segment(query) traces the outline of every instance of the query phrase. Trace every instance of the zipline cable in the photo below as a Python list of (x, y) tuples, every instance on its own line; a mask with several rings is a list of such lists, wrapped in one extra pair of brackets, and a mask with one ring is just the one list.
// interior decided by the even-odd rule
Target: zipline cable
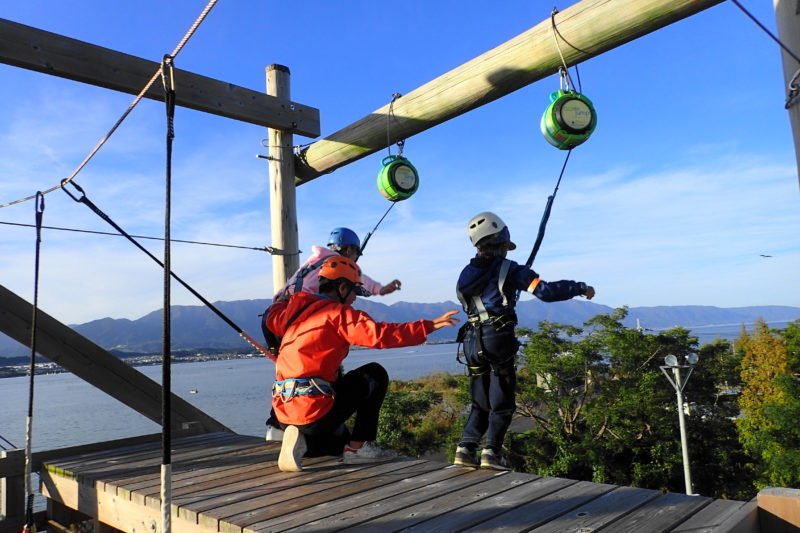
[(170, 242), (171, 220), (171, 182), (172, 150), (174, 135), (175, 92), (174, 87), (174, 64), (172, 56), (164, 55), (161, 69), (166, 109), (166, 144), (164, 254), (163, 277), (163, 337), (162, 360), (162, 445), (161, 492), (162, 532), (171, 533), (171, 383), (171, 250)]
[(34, 497), (32, 485), (32, 429), (33, 418), (36, 347), (37, 333), (38, 303), (41, 237), (41, 229), (43, 214), (45, 208), (44, 195), (40, 191), (35, 194), (35, 217), (37, 229), (36, 235), (35, 254), (33, 310), (31, 325), (31, 346), (28, 409), (26, 424), (25, 471), (25, 491), (27, 499), (25, 513), (25, 524), (23, 528), (23, 533), (31, 533), (35, 531), (33, 512), (33, 503)]
[[(83, 203), (125, 237), (154, 261), (163, 268), (165, 264), (155, 256), (118, 225), (105, 213), (90, 200), (86, 196), (84, 190), (73, 180), (69, 184), (76, 188), (80, 192), (80, 197), (76, 196), (65, 187), (61, 189), (76, 202)], [(226, 323), (234, 329), (243, 339), (260, 352), (274, 361), (274, 356), (264, 347), (242, 329), (210, 302), (173, 272), (170, 272), (172, 277), (181, 284)]]
[[(259, 251), (268, 253), (272, 255), (295, 255), (300, 252), (286, 252), (270, 246), (258, 247), (254, 247), (217, 243), (175, 239), (171, 239), (171, 242), (187, 243), (191, 244), (242, 249)], [(47, 226), (42, 225), (42, 229), (46, 229), (111, 236), (124, 237), (124, 235), (117, 233), (70, 228)], [(28, 224), (0, 221), (0, 225), (7, 225), (36, 228), (36, 225)], [(163, 241), (164, 237), (157, 237), (137, 235), (130, 235), (134, 238)]]
[[(156, 81), (161, 75), (161, 66), (153, 75), (122, 115), (101, 140), (97, 144), (80, 164), (68, 177), (62, 180), (59, 184), (48, 189), (43, 192), (37, 192), (36, 195), (30, 196), (0, 205), (0, 209), (6, 207), (27, 201), (33, 199), (40, 194), (44, 195), (62, 187), (73, 180), (77, 175), (89, 162), (107, 141), (142, 99)], [(199, 26), (205, 19), (218, 0), (210, 0), (206, 6), (169, 56), (175, 58), (195, 32)]]
[[(526, 267), (530, 268), (534, 261), (544, 237), (553, 202), (559, 188), (565, 169), (570, 157), (572, 149), (568, 149), (560, 174), (552, 194), (548, 197), (539, 227), (536, 239), (532, 250), (525, 264)], [(518, 301), (521, 293), (519, 289), (516, 294), (516, 298)]]

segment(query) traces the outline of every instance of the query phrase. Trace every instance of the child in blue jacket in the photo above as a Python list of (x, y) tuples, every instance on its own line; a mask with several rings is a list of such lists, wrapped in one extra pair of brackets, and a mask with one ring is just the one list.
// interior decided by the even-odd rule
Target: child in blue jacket
[[(459, 465), (504, 470), (509, 468), (507, 459), (502, 452), (502, 445), (516, 407), (515, 399), (516, 377), (516, 357), (519, 345), (515, 332), (517, 321), (515, 310), (517, 291), (524, 290), (547, 302), (567, 300), (579, 295), (591, 299), (595, 294), (595, 289), (585, 283), (567, 280), (543, 282), (535, 271), (506, 258), (507, 252), (516, 248), (505, 223), (494, 213), (484, 211), (469, 220), (468, 231), (472, 243), (477, 249), (477, 254), (461, 272), (457, 285), (457, 294), (468, 318), (459, 336), (464, 345), (464, 352), (468, 369), (472, 407), (455, 454), (454, 464)], [(486, 439), (478, 462), (477, 449), (485, 434)]]

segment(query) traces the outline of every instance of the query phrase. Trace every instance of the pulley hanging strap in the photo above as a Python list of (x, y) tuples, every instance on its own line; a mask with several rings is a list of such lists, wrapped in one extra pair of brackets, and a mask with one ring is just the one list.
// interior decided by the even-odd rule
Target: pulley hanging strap
[[(568, 149), (567, 153), (559, 176), (553, 192), (548, 198), (539, 227), (536, 239), (532, 250), (525, 264), (526, 267), (530, 268), (534, 261), (544, 237), (553, 202), (559, 188), (565, 169), (570, 157), (572, 149)], [(518, 302), (521, 292), (519, 289), (516, 294), (516, 299)]]
[[(67, 183), (74, 187), (80, 193), (80, 197), (75, 195), (65, 186), (61, 188), (65, 193), (78, 203), (83, 203), (115, 229), (122, 235), (159, 265), (163, 268), (164, 264), (148, 250), (120, 227), (112, 219), (90, 200), (86, 196), (84, 190), (73, 180)], [(227, 324), (235, 330), (243, 339), (260, 352), (274, 361), (275, 357), (252, 337), (244, 331), (210, 302), (178, 276), (174, 272), (170, 272), (171, 276), (204, 304)]]
[(161, 74), (166, 107), (166, 150), (165, 195), (164, 252), (163, 279), (163, 330), (162, 365), (162, 414), (161, 418), (162, 432), (161, 495), (162, 529), (163, 533), (171, 533), (171, 502), (172, 498), (171, 487), (171, 340), (171, 242), (170, 238), (171, 222), (171, 183), (172, 149), (174, 134), (174, 111), (175, 107), (174, 68), (172, 57), (165, 55), (162, 62)]
[(26, 426), (25, 471), (25, 491), (27, 499), (25, 513), (25, 524), (23, 528), (23, 533), (29, 533), (34, 531), (33, 507), (34, 497), (32, 483), (32, 459), (31, 455), (32, 445), (32, 423), (33, 419), (35, 368), (38, 308), (38, 296), (40, 261), (40, 253), (42, 222), (45, 205), (43, 192), (37, 191), (35, 198), (36, 220), (36, 235), (35, 254), (33, 311), (31, 325), (31, 343), (29, 393)]

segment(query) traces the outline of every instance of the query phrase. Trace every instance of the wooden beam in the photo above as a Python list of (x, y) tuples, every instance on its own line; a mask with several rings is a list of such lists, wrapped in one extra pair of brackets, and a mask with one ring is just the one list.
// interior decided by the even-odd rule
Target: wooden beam
[[(91, 341), (39, 309), (37, 317), (37, 352), (52, 361), (155, 422), (161, 424), (161, 386)], [(0, 331), (26, 346), (30, 346), (32, 305), (0, 284)], [(205, 431), (232, 431), (204, 412), (177, 396), (172, 394), (172, 426), (177, 432), (184, 424), (199, 423)]]
[[(401, 97), (394, 102), (390, 134), (393, 142), (409, 137), (492, 101), (557, 72), (561, 62), (550, 18), (531, 29)], [(571, 66), (722, 2), (723, 0), (584, 0), (555, 15), (556, 26), (563, 39), (559, 44), (567, 64)], [(387, 117), (389, 106), (384, 107), (302, 150), (296, 158), (297, 182), (303, 183), (385, 148), (387, 144)]]
[[(15, 66), (132, 94), (137, 95), (160, 67), (158, 63), (0, 18), (0, 62)], [(320, 135), (320, 117), (317, 109), (186, 71), (175, 69), (177, 105), (253, 124), (284, 130), (314, 138)], [(144, 95), (148, 98), (163, 101), (163, 90), (159, 81)]]

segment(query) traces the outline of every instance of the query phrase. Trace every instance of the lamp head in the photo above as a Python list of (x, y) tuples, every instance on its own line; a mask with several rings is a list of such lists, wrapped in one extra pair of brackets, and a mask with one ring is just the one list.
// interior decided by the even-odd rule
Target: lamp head
[(699, 357), (696, 353), (692, 353), (688, 355), (686, 360), (689, 365), (694, 365), (698, 362), (699, 358)]
[(676, 356), (672, 354), (670, 354), (666, 356), (664, 360), (666, 365), (669, 366), (678, 366), (678, 361)]

